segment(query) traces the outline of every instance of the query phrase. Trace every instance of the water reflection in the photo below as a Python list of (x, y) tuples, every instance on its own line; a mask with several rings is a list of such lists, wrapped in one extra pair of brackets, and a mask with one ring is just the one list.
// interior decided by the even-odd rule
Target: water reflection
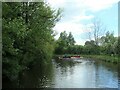
[[(117, 64), (116, 66), (112, 64), (100, 62), (96, 62), (92, 60), (82, 59), (83, 60), (67, 61), (60, 61), (56, 60), (56, 64), (55, 67), (58, 63), (59, 67), (58, 69), (58, 65), (56, 69), (54, 70), (56, 71), (55, 74), (54, 78), (55, 77), (54, 81), (55, 85), (52, 87), (57, 88), (109, 88), (107, 87), (112, 88), (118, 88), (118, 77)], [(76, 61), (80, 61), (83, 63), (76, 63)]]
[(96, 71), (95, 69), (96, 73), (96, 87), (98, 87), (109, 88), (107, 87), (116, 88), (114, 87), (118, 88), (118, 68), (117, 70), (118, 66), (114, 64), (109, 64), (111, 63), (108, 64), (103, 62), (99, 62), (97, 63), (96, 64)]
[(52, 82), (53, 74), (54, 72), (52, 68), (52, 64), (47, 64), (49, 65), (40, 66), (42, 65), (36, 65), (33, 69), (29, 71), (29, 70), (24, 72), (21, 76), (20, 79), (20, 85), (19, 83), (20, 86), (18, 87), (27, 88), (37, 88), (46, 87), (50, 87), (50, 83)]
[[(118, 65), (116, 64), (112, 64), (103, 62), (93, 61), (95, 60), (86, 59), (82, 58), (84, 59), (68, 60), (52, 60), (52, 63), (47, 65), (39, 65), (33, 66), (35, 67), (30, 70), (27, 70), (22, 73), (21, 74), (19, 80), (17, 80), (17, 86), (13, 86), (15, 87), (26, 88), (39, 88), (43, 87), (52, 88), (118, 88)], [(9, 83), (3, 85), (6, 86), (8, 85), (9, 87), (16, 84), (12, 83), (9, 82)]]

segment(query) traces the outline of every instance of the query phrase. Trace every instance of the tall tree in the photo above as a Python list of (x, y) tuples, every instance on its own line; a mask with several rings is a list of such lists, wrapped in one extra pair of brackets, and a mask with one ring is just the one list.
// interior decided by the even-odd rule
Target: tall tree
[(68, 36), (68, 45), (70, 46), (75, 44), (75, 41), (73, 36), (71, 32), (70, 32)]
[(86, 41), (84, 47), (86, 55), (87, 54), (99, 54), (100, 53), (99, 50), (99, 46), (97, 45), (96, 44), (94, 40), (90, 40), (92, 41)]
[[(118, 41), (115, 39), (117, 38), (115, 38), (113, 33), (111, 33), (108, 31), (105, 36), (102, 36), (101, 39), (101, 45), (103, 48), (103, 52), (104, 50), (106, 54), (112, 54), (116, 51), (114, 51), (115, 41)], [(117, 42), (116, 42), (116, 43), (117, 43)]]
[(73, 36), (71, 32), (70, 31), (69, 36), (66, 32), (66, 31), (62, 32), (61, 31), (59, 39), (57, 40), (57, 44), (58, 44), (56, 48), (56, 53), (59, 54), (63, 54), (68, 53), (68, 48), (69, 48), (74, 45), (75, 41)]
[(52, 56), (54, 49), (54, 43), (53, 28), (55, 25), (60, 19), (60, 10), (56, 10), (52, 9), (49, 5), (44, 2), (15, 2), (17, 3), (11, 2), (4, 2), (2, 6), (2, 12), (3, 10), (2, 19), (3, 17), (2, 22), (3, 22), (2, 26), (3, 30), (2, 32), (3, 38), (2, 37), (3, 43), (3, 49), (2, 53), (3, 57), (3, 75), (7, 77), (12, 80), (18, 77), (19, 72), (29, 66), (39, 62), (41, 64), (49, 63), (50, 60)]
[(67, 36), (68, 36), (66, 32), (66, 31), (62, 32), (61, 31), (59, 39), (57, 41), (57, 46), (55, 52), (55, 53), (59, 54), (63, 54), (66, 53), (67, 47), (68, 45), (67, 40), (68, 42)]
[(99, 19), (95, 18), (93, 21), (93, 26), (91, 27), (93, 31), (94, 41), (95, 39), (95, 44), (98, 45), (99, 43), (99, 38), (105, 34), (106, 29), (105, 28)]

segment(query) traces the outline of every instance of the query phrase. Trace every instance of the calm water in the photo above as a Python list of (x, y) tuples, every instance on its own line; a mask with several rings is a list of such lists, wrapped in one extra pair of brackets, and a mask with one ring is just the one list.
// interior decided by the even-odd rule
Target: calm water
[[(28, 70), (22, 73), (22, 74), (17, 82), (18, 82), (18, 87), (27, 88), (39, 88), (43, 87), (58, 88), (118, 88), (118, 69), (117, 64), (113, 64), (102, 62), (97, 62), (93, 60), (85, 59), (77, 59), (75, 60), (52, 60), (52, 64), (46, 66), (42, 66), (36, 65), (32, 70)], [(7, 87), (15, 87), (15, 84), (13, 83), (5, 83)]]

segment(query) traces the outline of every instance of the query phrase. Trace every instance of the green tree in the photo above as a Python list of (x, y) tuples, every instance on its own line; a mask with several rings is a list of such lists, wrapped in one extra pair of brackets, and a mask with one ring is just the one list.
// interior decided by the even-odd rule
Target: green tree
[(2, 26), (3, 30), (2, 33), (3, 39), (2, 37), (3, 45), (3, 49), (2, 53), (3, 57), (2, 63), (3, 61), (3, 76), (7, 77), (12, 80), (17, 78), (20, 71), (21, 71), (27, 67), (29, 67), (39, 62), (39, 64), (46, 64), (50, 62), (54, 49), (54, 37), (53, 28), (58, 21), (59, 21), (61, 16), (60, 15), (61, 11), (52, 9), (49, 5), (44, 2), (15, 2), (17, 3), (9, 2), (4, 2), (2, 6), (2, 12), (3, 10), (2, 18), (3, 16), (2, 22), (3, 22)]
[[(56, 54), (60, 54), (71, 53), (70, 51), (71, 51), (73, 46), (74, 46), (75, 41), (73, 36), (71, 32), (70, 31), (69, 36), (66, 32), (66, 31), (63, 32), (62, 33), (61, 31), (60, 36), (56, 43), (57, 43), (57, 46), (55, 52)], [(70, 50), (70, 48), (71, 48), (71, 49)]]
[(75, 41), (73, 36), (71, 32), (70, 32), (68, 36), (68, 45), (70, 46), (75, 44)]
[(92, 41), (87, 41), (86, 40), (84, 49), (86, 54), (99, 54), (100, 52), (100, 47), (97, 45), (96, 44), (94, 40), (90, 40)]
[(57, 54), (65, 54), (67, 49), (68, 43), (67, 35), (66, 31), (63, 32), (62, 33), (61, 31), (60, 36), (56, 43), (57, 43), (57, 46), (55, 52)]
[[(114, 54), (115, 51), (114, 50), (115, 45), (115, 41), (117, 41), (116, 38), (115, 38), (113, 33), (107, 32), (105, 36), (101, 37), (101, 41), (102, 51), (106, 54)], [(116, 42), (116, 43), (117, 43), (118, 42)]]

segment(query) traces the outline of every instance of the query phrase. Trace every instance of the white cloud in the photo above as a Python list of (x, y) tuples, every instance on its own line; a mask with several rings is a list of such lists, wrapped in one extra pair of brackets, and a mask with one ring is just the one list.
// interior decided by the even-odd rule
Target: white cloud
[[(91, 26), (93, 26), (93, 24), (92, 23), (86, 24), (85, 25), (81, 23), (76, 23), (72, 22), (68, 21), (70, 22), (61, 22), (57, 23), (55, 27), (54, 26), (54, 30), (57, 32), (58, 36), (57, 34), (55, 38), (58, 39), (61, 32), (66, 31), (67, 33), (72, 32), (74, 38), (76, 42), (76, 44), (83, 45), (84, 45), (85, 41), (88, 40), (89, 36), (88, 38), (88, 32), (92, 32)], [(86, 33), (85, 38), (81, 38), (81, 34), (84, 34), (82, 33)]]
[(64, 31), (68, 32), (66, 33), (72, 32), (73, 36), (76, 36), (79, 32), (79, 34), (84, 32), (83, 29), (83, 25), (82, 24), (78, 24), (70, 22), (65, 22), (61, 23), (57, 23), (55, 27), (54, 26), (54, 30), (56, 30), (58, 34), (55, 38), (58, 38), (60, 33)]
[(84, 9), (92, 11), (98, 11), (106, 9), (110, 7), (114, 4), (118, 3), (120, 1), (118, 0), (45, 0), (52, 5), (54, 7), (61, 7), (66, 6), (64, 5), (70, 6), (71, 3), (75, 4), (73, 5), (76, 6), (77, 8)]
[(79, 22), (83, 20), (90, 20), (94, 18), (94, 15), (84, 15), (86, 14), (83, 15), (73, 16), (72, 22)]
[(66, 4), (66, 1), (64, 0), (46, 0), (51, 6), (55, 8), (62, 7)]
[(66, 31), (67, 33), (72, 32), (73, 35), (74, 33), (74, 36), (78, 34), (85, 33), (83, 32), (88, 32), (88, 30), (84, 30), (84, 25), (80, 23), (66, 22), (62, 22), (64, 23), (57, 23), (55, 27), (54, 26), (54, 30), (56, 30), (60, 35), (60, 32)]
[(85, 6), (88, 10), (93, 11), (98, 11), (106, 9), (110, 7), (114, 4), (118, 2), (120, 0), (103, 0), (105, 1), (101, 0), (83, 0), (84, 8)]
[(81, 39), (80, 40), (76, 40), (75, 46), (76, 45), (85, 45), (83, 44), (87, 41)]
[(60, 33), (61, 32), (66, 31), (68, 34), (68, 32), (72, 32), (73, 36), (74, 36), (76, 41), (77, 43), (75, 44), (81, 44), (83, 45), (86, 40), (84, 39), (80, 39), (79, 37), (75, 37), (76, 36), (82, 34), (82, 33), (86, 33), (91, 31), (90, 26), (91, 28), (92, 24), (88, 23), (85, 25), (80, 21), (87, 20), (85, 21), (93, 19), (95, 16), (91, 14), (86, 13), (89, 12), (96, 12), (107, 9), (111, 7), (119, 1), (120, 0), (103, 0), (105, 1), (101, 0), (46, 0), (52, 7), (57, 8), (61, 7), (64, 8), (64, 14), (66, 14), (62, 18), (63, 21), (57, 23), (55, 27), (54, 28), (58, 33), (59, 34), (55, 37), (58, 38)]

